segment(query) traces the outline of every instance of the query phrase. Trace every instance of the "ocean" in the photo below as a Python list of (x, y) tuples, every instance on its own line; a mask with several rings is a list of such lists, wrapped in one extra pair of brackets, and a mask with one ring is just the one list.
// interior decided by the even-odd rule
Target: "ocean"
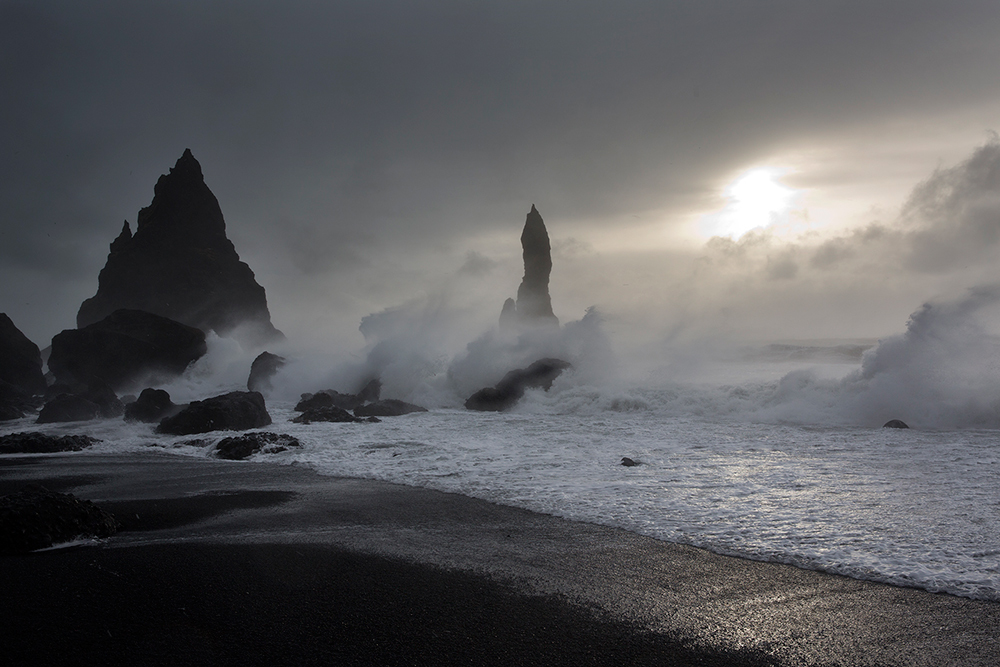
[[(702, 371), (697, 380), (652, 382), (653, 370), (646, 379), (594, 383), (570, 370), (547, 392), (531, 389), (514, 410), (504, 413), (472, 413), (441, 397), (429, 412), (389, 418), (377, 424), (292, 424), (294, 400), (268, 399), (273, 425), (264, 430), (294, 435), (302, 445), (277, 454), (257, 454), (241, 466), (263, 462), (307, 466), (325, 475), (368, 478), (456, 493), (576, 520), (614, 526), (658, 539), (697, 546), (716, 552), (979, 599), (1000, 600), (1000, 401), (969, 403), (969, 396), (955, 388), (953, 402), (942, 400), (941, 382), (955, 380), (947, 374), (935, 376), (936, 387), (910, 387), (906, 395), (887, 398), (883, 386), (898, 388), (906, 383), (875, 372), (881, 353), (914, 344), (914, 327), (862, 354), (865, 346), (846, 343), (815, 345), (767, 345)], [(192, 437), (156, 436), (151, 425), (113, 420), (38, 426), (29, 418), (0, 425), (0, 433), (35, 430), (56, 434), (85, 433), (103, 441), (78, 455), (159, 451), (181, 456), (210, 458), (213, 445), (227, 433), (205, 434), (205, 444), (191, 444)], [(204, 375), (196, 382), (168, 387), (177, 399), (186, 400), (240, 388), (233, 383), (207, 387)], [(881, 423), (897, 417), (911, 422), (911, 429), (881, 428)], [(620, 464), (624, 456), (640, 463), (630, 468)]]

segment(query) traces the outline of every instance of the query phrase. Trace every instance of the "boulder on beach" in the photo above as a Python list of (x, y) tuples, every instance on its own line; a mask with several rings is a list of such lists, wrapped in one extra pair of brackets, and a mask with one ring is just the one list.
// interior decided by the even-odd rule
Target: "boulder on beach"
[(226, 394), (191, 403), (175, 415), (163, 419), (156, 428), (156, 433), (176, 435), (185, 435), (203, 433), (219, 430), (245, 430), (267, 426), (273, 422), (266, 409), (263, 396), (258, 392), (231, 392)]
[(301, 447), (299, 440), (288, 434), (278, 434), (270, 432), (254, 432), (237, 436), (224, 438), (217, 444), (215, 449), (217, 458), (229, 460), (243, 460), (256, 453), (262, 451), (266, 453), (276, 453), (284, 451), (291, 447)]
[(169, 173), (158, 178), (151, 204), (138, 212), (134, 236), (126, 220), (120, 234), (111, 245), (106, 265), (100, 273), (97, 294), (82, 303), (77, 316), (77, 327), (83, 328), (100, 321), (120, 308), (150, 312), (205, 331), (213, 330), (221, 336), (235, 337), (254, 346), (284, 338), (271, 322), (264, 288), (257, 283), (253, 271), (240, 257), (226, 234), (226, 224), (218, 201), (205, 182), (201, 167), (189, 149), (185, 150)]
[(358, 417), (343, 409), (335, 406), (327, 406), (307, 410), (290, 421), (295, 423), (308, 424), (315, 422), (352, 423), (371, 422), (379, 422), (380, 420), (373, 416), (366, 418)]
[(162, 389), (146, 388), (140, 394), (138, 398), (125, 406), (124, 415), (125, 421), (151, 423), (160, 421), (179, 412), (183, 408), (172, 402), (168, 392)]
[(884, 424), (883, 428), (908, 429), (909, 427), (906, 423), (901, 420), (896, 419), (892, 419)]
[(6, 314), (0, 312), (0, 381), (7, 383), (30, 395), (44, 393), (46, 384), (42, 371), (42, 361), (38, 346), (27, 338), (13, 323)]
[(38, 484), (30, 484), (18, 492), (0, 497), (0, 555), (17, 554), (50, 547), (57, 543), (66, 542), (82, 537), (106, 538), (117, 532), (119, 525), (115, 518), (89, 501), (77, 499), (74, 495), (53, 492)]
[(74, 435), (56, 436), (34, 432), (21, 432), (0, 436), (0, 454), (27, 453), (49, 453), (79, 451), (101, 441), (85, 435)]
[(379, 417), (400, 416), (416, 412), (427, 412), (426, 408), (395, 399), (383, 399), (354, 408), (354, 414), (359, 417)]
[(512, 408), (529, 388), (541, 388), (548, 391), (556, 378), (566, 369), (572, 366), (567, 362), (552, 358), (544, 358), (536, 361), (526, 368), (510, 371), (493, 387), (481, 389), (472, 395), (464, 404), (467, 409), (479, 411), (503, 411)]
[(272, 387), (272, 380), (274, 376), (286, 363), (286, 359), (277, 355), (264, 351), (253, 360), (247, 383), (247, 387), (249, 391), (257, 391), (262, 392), (269, 391)]
[(151, 376), (167, 378), (181, 374), (193, 362), (205, 354), (207, 350), (205, 334), (200, 330), (148, 312), (124, 309), (116, 311), (101, 321), (76, 330), (65, 330), (53, 338), (49, 367), (58, 382), (73, 385), (89, 385), (97, 379), (117, 391), (124, 389)]
[(36, 423), (52, 423), (89, 420), (103, 418), (108, 419), (121, 416), (124, 411), (124, 405), (110, 387), (99, 380), (95, 379), (86, 387), (73, 392), (63, 392), (48, 400), (40, 410)]

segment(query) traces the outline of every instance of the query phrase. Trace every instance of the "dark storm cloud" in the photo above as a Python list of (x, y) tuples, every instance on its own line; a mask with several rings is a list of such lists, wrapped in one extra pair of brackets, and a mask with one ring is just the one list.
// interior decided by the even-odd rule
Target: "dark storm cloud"
[[(456, 252), (461, 267), (464, 237), (491, 234), (500, 223), (516, 231), (529, 204), (537, 203), (560, 238), (558, 219), (595, 224), (650, 209), (684, 211), (709, 197), (708, 180), (782, 145), (887, 117), (930, 113), (996, 99), (995, 65), (1000, 59), (994, 2), (765, 2), (375, 2), (293, 3), (253, 2), (45, 2), (0, 4), (0, 79), (7, 101), (0, 109), (5, 139), (0, 161), (3, 298), (14, 301), (10, 277), (40, 274), (64, 284), (61, 320), (68, 325), (79, 301), (92, 294), (108, 245), (122, 224), (150, 201), (154, 181), (190, 146), (224, 208), (232, 239), (271, 293), (306, 292), (295, 280), (339, 279), (331, 303), (365, 302), (345, 273), (391, 264), (396, 256)], [(777, 258), (769, 271), (776, 282), (802, 276), (802, 261)], [(372, 300), (406, 301), (413, 285), (369, 291)], [(835, 250), (813, 259), (814, 266), (835, 266)]]

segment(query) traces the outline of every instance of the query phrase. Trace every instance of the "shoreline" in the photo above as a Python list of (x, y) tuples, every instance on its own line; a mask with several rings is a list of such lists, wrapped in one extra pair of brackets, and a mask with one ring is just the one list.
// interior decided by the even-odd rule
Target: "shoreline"
[[(245, 562), (248, 582), (266, 582), (276, 575), (251, 564), (268, 561), (278, 574), (309, 569), (326, 571), (337, 562), (396, 583), (382, 591), (355, 591), (376, 597), (407, 590), (408, 581), (433, 581), (427, 600), (412, 590), (403, 594), (402, 606), (438, 620), (424, 628), (429, 643), (438, 624), (477, 639), (486, 652), (476, 658), (497, 664), (551, 664), (555, 655), (573, 655), (579, 645), (621, 664), (647, 664), (642, 656), (674, 656), (678, 664), (785, 664), (988, 665), (1000, 648), (1000, 604), (865, 581), (786, 565), (725, 556), (604, 526), (576, 522), (454, 494), (361, 479), (326, 477), (304, 467), (264, 463), (226, 462), (154, 453), (21, 456), (0, 458), (0, 495), (32, 481), (90, 500), (119, 517), (125, 530), (99, 545), (70, 547), (5, 559), (9, 574), (22, 583), (42, 563), (51, 563), (52, 572), (82, 567), (83, 579), (114, 563), (147, 583), (160, 578), (151, 563), (181, 561), (213, 571), (217, 587), (225, 580), (223, 562)], [(533, 616), (559, 618), (574, 639), (526, 638), (516, 620)], [(495, 603), (503, 607), (488, 616), (444, 617), (446, 606), (485, 609)], [(103, 582), (93, 593), (130, 606), (126, 594)], [(60, 609), (65, 583), (42, 586), (53, 609)], [(461, 590), (478, 591), (462, 602), (446, 598), (447, 582), (462, 582)], [(422, 643), (419, 631), (396, 643), (399, 657)], [(19, 588), (8, 609), (32, 605), (31, 588)], [(373, 629), (388, 618), (382, 612), (360, 602)], [(333, 602), (303, 593), (302, 604), (331, 610)], [(501, 660), (502, 646), (520, 645), (518, 662)], [(544, 645), (553, 648), (544, 662), (523, 662)], [(470, 658), (453, 644), (434, 644), (438, 652)], [(283, 600), (284, 590), (278, 587), (261, 594), (273, 604)], [(627, 650), (608, 637), (628, 637)], [(39, 611), (36, 621), (61, 623)], [(509, 636), (506, 642), (491, 644), (488, 637)], [(17, 627), (16, 613), (4, 627)], [(586, 637), (605, 637), (592, 646)], [(204, 581), (186, 592), (210, 585)]]

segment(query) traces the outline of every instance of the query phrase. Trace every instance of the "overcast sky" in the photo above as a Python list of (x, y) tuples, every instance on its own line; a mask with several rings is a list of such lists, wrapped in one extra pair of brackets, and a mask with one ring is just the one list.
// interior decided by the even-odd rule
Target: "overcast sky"
[(215, 2), (51, 2), (0, 3), (0, 120), (3, 136), (0, 158), (0, 309), (43, 348), (57, 331), (74, 326), (79, 302), (93, 295), (113, 237), (151, 201), (154, 182), (190, 147), (223, 208), (231, 240), (267, 291), (274, 324), (293, 338), (342, 346), (361, 345), (360, 317), (392, 307), (462, 312), (471, 329), (492, 324), (521, 279), (519, 233), (532, 203), (544, 217), (554, 246), (553, 305), (562, 322), (574, 320), (596, 304), (620, 340), (675, 341), (706, 336), (753, 338), (867, 337), (895, 333), (924, 300), (996, 280), (1000, 242), (1000, 150), (989, 133), (1000, 127), (1000, 3), (984, 2), (774, 1), (534, 2)]

